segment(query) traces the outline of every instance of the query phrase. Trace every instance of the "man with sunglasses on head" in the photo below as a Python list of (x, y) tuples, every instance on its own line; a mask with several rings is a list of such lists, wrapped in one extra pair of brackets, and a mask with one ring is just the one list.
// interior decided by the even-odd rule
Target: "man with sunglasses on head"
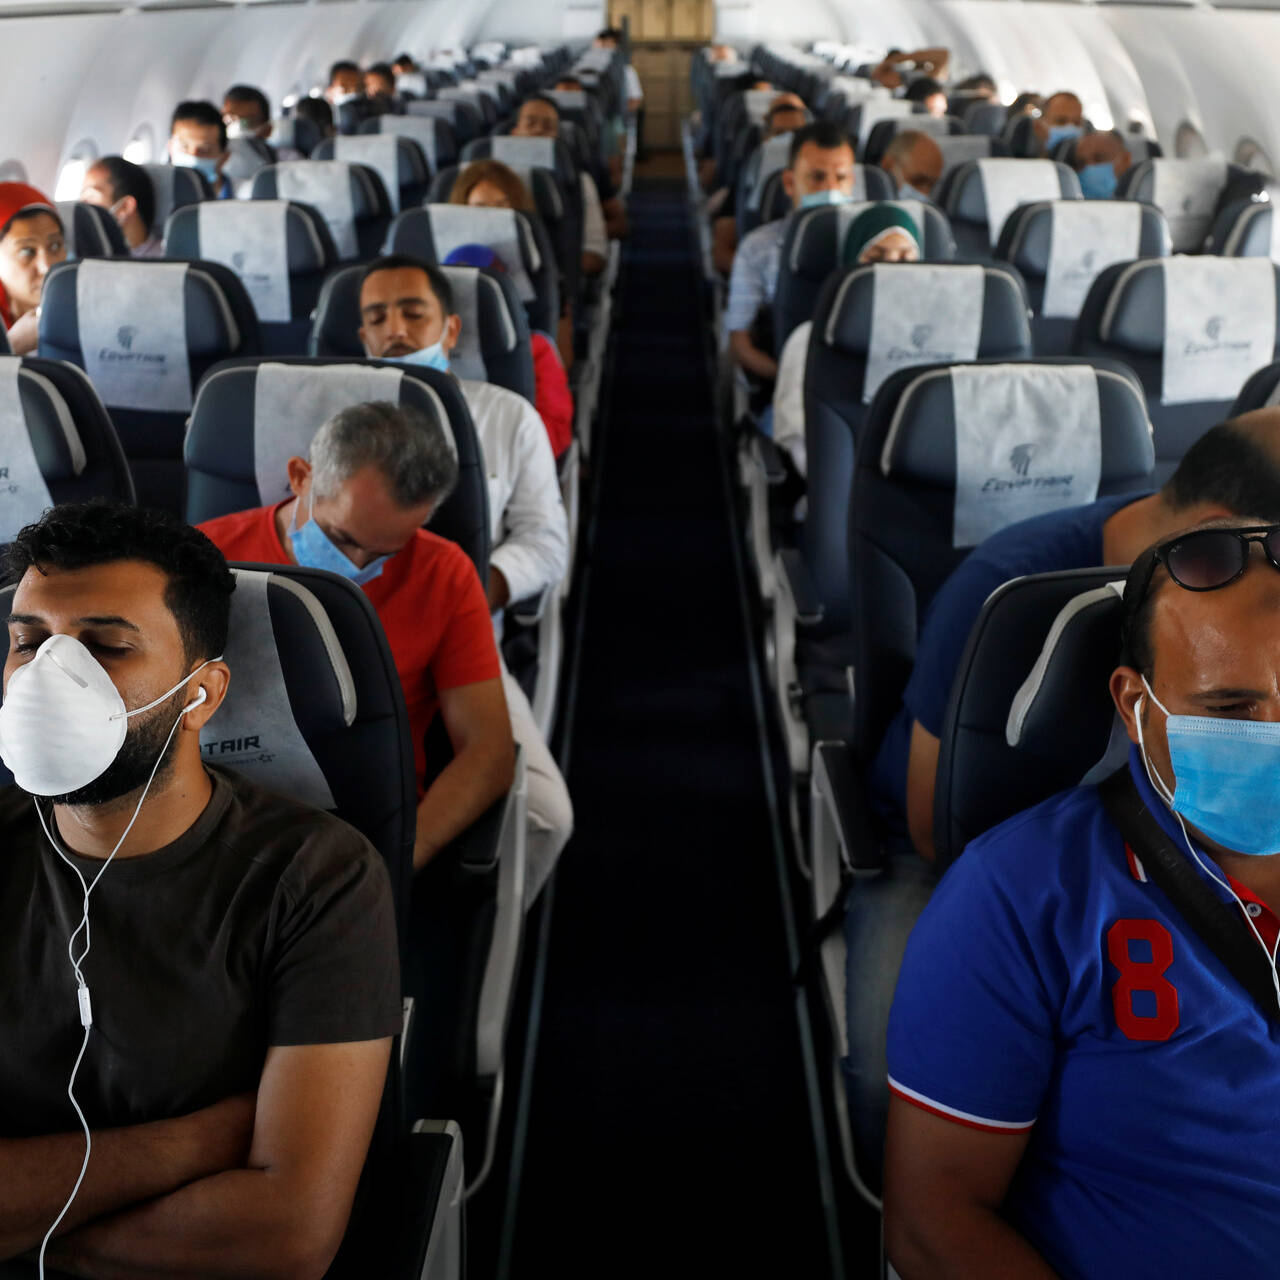
[(1275, 1274), (1280, 1175), (1275, 1156), (1280, 1106), (1280, 983), (1276, 971), (1280, 875), (1280, 525), (1236, 518), (1166, 539), (1137, 558), (1124, 585), (1122, 661), (1110, 677), (1110, 694), (1131, 742), (1128, 765), (1105, 782), (1063, 792), (979, 837), (945, 876), (908, 944), (888, 1030), (890, 1101), (884, 1198), (886, 1251), (903, 1280), (917, 1277), (1269, 1276)]

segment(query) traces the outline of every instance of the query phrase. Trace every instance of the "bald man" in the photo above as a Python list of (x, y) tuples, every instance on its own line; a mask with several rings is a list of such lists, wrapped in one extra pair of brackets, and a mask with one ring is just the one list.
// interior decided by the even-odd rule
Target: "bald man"
[(920, 131), (909, 130), (897, 133), (880, 159), (880, 165), (894, 181), (897, 199), (932, 199), (944, 165), (942, 152), (934, 138)]

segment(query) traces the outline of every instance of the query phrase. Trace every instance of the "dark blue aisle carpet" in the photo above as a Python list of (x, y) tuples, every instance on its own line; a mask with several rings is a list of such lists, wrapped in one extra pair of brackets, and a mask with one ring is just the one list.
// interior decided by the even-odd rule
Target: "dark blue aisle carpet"
[(696, 271), (682, 183), (653, 181), (639, 185), (632, 199), (633, 235), (628, 245), (569, 780), (578, 820), (558, 878), (513, 1268), (514, 1277), (829, 1276), (783, 928), (704, 355)]

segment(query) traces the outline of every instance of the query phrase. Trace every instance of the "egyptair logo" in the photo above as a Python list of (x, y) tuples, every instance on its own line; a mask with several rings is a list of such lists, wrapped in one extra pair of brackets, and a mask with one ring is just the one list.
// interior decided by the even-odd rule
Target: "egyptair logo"
[(131, 351), (133, 342), (138, 333), (138, 329), (134, 326), (125, 325), (120, 327), (117, 331), (117, 341), (120, 347), (126, 352)]
[(1205, 327), (1205, 334), (1212, 341), (1217, 341), (1221, 335), (1222, 328), (1225, 322), (1225, 317), (1218, 315), (1210, 317), (1206, 322)]
[(237, 251), (232, 254), (231, 262), (234, 270), (238, 272), (243, 272), (247, 261), (247, 257), (245, 251)]
[(923, 349), (931, 337), (933, 326), (929, 324), (919, 324), (913, 327), (910, 337), (911, 342), (916, 349)]
[(1010, 466), (1018, 476), (1024, 477), (1028, 475), (1031, 463), (1037, 450), (1037, 446), (1033, 443), (1025, 443), (1014, 447), (1011, 451), (1009, 457)]

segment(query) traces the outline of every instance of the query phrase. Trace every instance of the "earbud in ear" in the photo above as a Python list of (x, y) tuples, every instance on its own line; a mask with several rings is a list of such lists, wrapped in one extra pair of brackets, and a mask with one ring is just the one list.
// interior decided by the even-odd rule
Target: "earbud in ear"
[(186, 714), (206, 701), (208, 696), (205, 688), (201, 685), (197, 696), (183, 708), (182, 714)]

